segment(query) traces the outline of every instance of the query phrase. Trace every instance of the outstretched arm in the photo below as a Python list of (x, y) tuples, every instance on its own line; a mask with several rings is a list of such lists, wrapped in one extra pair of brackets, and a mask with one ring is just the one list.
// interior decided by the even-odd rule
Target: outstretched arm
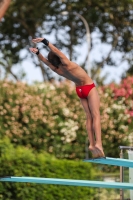
[[(57, 48), (51, 43), (45, 39), (43, 38), (38, 38), (31, 40), (35, 43), (42, 42), (49, 47), (51, 51), (59, 57), (62, 63), (62, 64), (67, 65), (69, 65), (70, 60)], [(42, 41), (46, 41), (46, 43), (44, 42)]]
[(31, 52), (37, 55), (38, 55), (39, 59), (43, 62), (54, 71), (58, 73), (57, 70), (57, 68), (50, 63), (39, 51), (37, 48), (29, 48)]

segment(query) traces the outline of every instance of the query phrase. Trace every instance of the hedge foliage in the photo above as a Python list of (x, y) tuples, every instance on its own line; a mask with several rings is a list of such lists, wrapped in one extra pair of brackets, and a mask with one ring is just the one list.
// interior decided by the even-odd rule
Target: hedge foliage
[[(0, 163), (0, 176), (20, 176), (54, 178), (72, 179), (83, 180), (94, 180), (94, 170), (91, 164), (78, 161), (59, 160), (54, 157), (49, 155), (46, 153), (36, 153), (31, 150), (21, 146), (14, 148), (7, 138), (0, 141), (0, 148), (1, 152)], [(49, 185), (29, 183), (20, 183), (0, 182), (0, 200), (57, 200), (61, 199), (62, 200), (71, 200), (69, 199), (78, 200), (88, 200), (86, 199), (92, 200), (94, 193), (96, 189), (85, 187), (65, 186), (53, 185)]]
[[(6, 136), (10, 138), (12, 143), (34, 148), (36, 152), (44, 150), (49, 153), (54, 155), (58, 158), (77, 159), (83, 159), (85, 156), (85, 141), (87, 135), (85, 125), (85, 114), (80, 104), (80, 102), (76, 94), (74, 85), (67, 81), (60, 84), (43, 83), (32, 86), (29, 86), (21, 82), (14, 83), (6, 81), (0, 82), (1, 92), (0, 121), (0, 131), (2, 137)], [(129, 145), (128, 136), (131, 132), (128, 125), (132, 123), (132, 116), (127, 111), (131, 106), (127, 103), (128, 99), (123, 96), (120, 98), (115, 98), (115, 93), (111, 85), (104, 87), (99, 87), (98, 90), (100, 96), (101, 106), (101, 116), (102, 136), (105, 155), (113, 157), (119, 157), (119, 150), (118, 146), (123, 145)], [(115, 89), (119, 89), (117, 85), (114, 85)]]
[(125, 114), (130, 116), (128, 120), (130, 128), (132, 132), (133, 135), (133, 76), (130, 76), (122, 80), (121, 84), (119, 85), (111, 84), (110, 86), (112, 90), (114, 95), (114, 99), (119, 101), (119, 100), (123, 99), (123, 103), (125, 106)]

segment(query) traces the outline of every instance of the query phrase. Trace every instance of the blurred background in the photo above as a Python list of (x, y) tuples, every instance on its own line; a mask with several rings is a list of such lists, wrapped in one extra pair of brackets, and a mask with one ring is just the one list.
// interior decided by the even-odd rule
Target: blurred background
[[(132, 34), (133, 17), (132, 8), (132, 0), (119, 2), (115, 1), (92, 1), (78, 1), (63, 1), (47, 1), (47, 3), (40, 1), (37, 3), (33, 1), (32, 6), (30, 1), (11, 1), (10, 6), (5, 16), (1, 21), (0, 29), (1, 31), (0, 39), (1, 49), (1, 61), (3, 78), (8, 77), (17, 80), (22, 80), (32, 84), (35, 80), (40, 81), (45, 81), (56, 76), (50, 70), (50, 73), (45, 65), (40, 64), (37, 58), (29, 52), (29, 47), (33, 46), (32, 38), (41, 37), (45, 37), (59, 48), (72, 60), (76, 62), (89, 72), (91, 72), (91, 77), (99, 82), (97, 79), (103, 80), (107, 83), (112, 81), (119, 82), (127, 73), (131, 74), (133, 73), (132, 50), (133, 43)], [(46, 57), (48, 53), (46, 48), (43, 44), (39, 46)]]
[[(82, 160), (90, 156), (88, 150), (88, 140), (85, 125), (85, 115), (75, 92), (75, 88), (72, 83), (57, 75), (52, 71), (34, 55), (29, 50), (30, 47), (38, 47), (43, 55), (47, 58), (49, 48), (40, 43), (36, 45), (32, 43), (32, 38), (45, 37), (65, 54), (68, 58), (81, 66), (96, 83), (101, 102), (100, 110), (101, 114), (102, 137), (104, 149), (106, 156), (118, 158), (120, 153), (119, 146), (124, 145), (133, 146), (133, 0), (123, 0), (119, 1), (113, 0), (89, 0), (75, 1), (64, 0), (30, 1), (14, 0), (8, 1), (4, 0), (0, 0), (0, 45), (1, 49), (0, 54), (0, 157), (1, 166), (0, 171), (0, 175), (47, 177), (76, 179), (112, 181), (119, 181), (119, 168), (87, 163), (83, 163)], [(120, 199), (119, 190), (112, 190), (92, 188), (79, 188), (60, 186), (50, 186), (27, 184), (19, 184), (0, 183), (0, 200), (22, 200), (63, 199), (102, 200), (107, 199), (112, 200)], [(128, 169), (125, 169), (124, 180), (128, 183)], [(130, 199), (129, 191), (125, 191), (124, 196), (125, 199)], [(126, 151), (123, 157), (127, 158)]]

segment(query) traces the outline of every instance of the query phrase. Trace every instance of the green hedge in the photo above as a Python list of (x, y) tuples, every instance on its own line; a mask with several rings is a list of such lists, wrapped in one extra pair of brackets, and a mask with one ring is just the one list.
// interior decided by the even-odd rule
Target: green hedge
[[(75, 179), (86, 180), (90, 180), (94, 179), (94, 171), (90, 163), (85, 163), (81, 161), (73, 161), (59, 160), (55, 158), (44, 152), (44, 153), (36, 154), (27, 148), (21, 147), (14, 148), (10, 143), (8, 139), (0, 140), (0, 150), (1, 154), (0, 163), (0, 176), (24, 176), (39, 177), (54, 178)], [(94, 192), (93, 188), (84, 187), (64, 186), (52, 185), (48, 185), (29, 183), (18, 183), (0, 182), (0, 200), (57, 200), (61, 199), (62, 200), (71, 200), (69, 199), (78, 200), (82, 200), (93, 199)]]

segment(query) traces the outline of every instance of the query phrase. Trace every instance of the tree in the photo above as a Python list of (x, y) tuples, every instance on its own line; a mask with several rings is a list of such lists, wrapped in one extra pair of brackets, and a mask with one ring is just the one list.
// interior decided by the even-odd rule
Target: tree
[[(47, 1), (44, 5), (43, 1), (36, 2), (35, 0), (31, 3), (29, 0), (25, 1), (19, 1), (14, 0), (11, 4), (9, 9), (5, 16), (4, 21), (0, 24), (0, 28), (2, 33), (0, 37), (1, 50), (3, 54), (2, 57), (2, 61), (5, 62), (9, 57), (12, 58), (12, 66), (17, 63), (21, 61), (29, 55), (28, 53), (29, 51), (28, 49), (31, 45), (31, 39), (40, 35), (38, 28), (42, 29), (43, 23), (45, 21), (46, 13), (44, 16), (44, 10), (45, 12), (48, 8), (51, 1)], [(32, 58), (34, 63), (38, 66), (39, 64), (41, 71), (42, 69), (43, 78), (45, 73), (45, 68), (38, 62), (34, 59), (33, 55), (29, 54)], [(24, 56), (22, 57), (20, 52), (24, 49), (26, 52)], [(10, 68), (9, 64), (5, 69)], [(17, 76), (18, 75), (14, 75), (14, 77)]]
[[(34, 37), (43, 36), (48, 34), (55, 33), (56, 43), (57, 47), (62, 49), (62, 51), (67, 52), (69, 56), (72, 60), (76, 61), (79, 55), (79, 50), (77, 54), (76, 47), (83, 44), (86, 40), (84, 36), (86, 31), (84, 25), (81, 20), (72, 13), (74, 11), (82, 15), (87, 21), (89, 25), (91, 34), (97, 32), (100, 41), (104, 44), (108, 44), (110, 47), (110, 51), (106, 53), (100, 61), (94, 60), (94, 64), (99, 68), (106, 66), (104, 65), (116, 66), (120, 64), (120, 62), (127, 61), (130, 68), (132, 65), (132, 48), (133, 44), (132, 33), (132, 27), (133, 23), (132, 18), (132, 11), (133, 7), (132, 0), (121, 0), (123, 1), (109, 0), (102, 1), (92, 0), (87, 1), (85, 0), (81, 1), (77, 0), (78, 1), (74, 2), (70, 0), (66, 1), (61, 1), (49, 0), (45, 2), (41, 0), (37, 2), (33, 0), (32, 3), (28, 0), (22, 1), (13, 0), (7, 12), (3, 21), (0, 26), (1, 31), (0, 40), (1, 50), (3, 54), (3, 58), (6, 59), (7, 55), (13, 58), (13, 64), (28, 56), (32, 57), (32, 61), (36, 64), (35, 65), (40, 67), (44, 80), (52, 78), (48, 74), (47, 68), (37, 61), (32, 55), (28, 53), (28, 48), (31, 44), (31, 38)], [(66, 17), (61, 16), (61, 12), (65, 10), (69, 11), (70, 14)], [(113, 55), (118, 52), (121, 54), (121, 58), (119, 62)], [(26, 54), (22, 59), (20, 55), (20, 51), (24, 49), (26, 50)], [(86, 63), (84, 62), (79, 64), (85, 68)], [(91, 44), (91, 49), (95, 48), (93, 41)], [(4, 49), (6, 49), (8, 53), (4, 53)], [(85, 54), (87, 52), (81, 52)]]
[[(93, 0), (95, 1), (89, 1), (83, 0), (82, 2), (78, 0), (78, 3), (74, 3), (68, 4), (72, 1), (67, 2), (67, 6), (68, 7), (64, 8), (70, 12), (74, 10), (75, 11), (83, 16), (88, 22), (90, 28), (90, 32), (92, 33), (94, 32), (98, 32), (99, 38), (101, 42), (110, 45), (110, 51), (105, 55), (103, 55), (103, 57), (100, 62), (94, 61), (94, 63), (100, 67), (104, 67), (106, 65), (115, 66), (119, 65), (122, 61), (127, 61), (130, 67), (133, 65), (132, 57), (133, 51), (132, 53), (133, 39), (132, 28), (133, 24), (132, 17), (132, 11), (133, 7), (132, 0), (127, 0), (129, 1), (124, 0), (117, 2), (119, 1), (112, 0), (114, 1), (109, 0), (101, 1)], [(83, 23), (77, 18), (76, 19), (74, 15), (69, 15), (67, 20), (63, 23), (62, 29), (64, 25), (68, 25), (70, 28), (70, 24), (73, 23), (73, 30), (74, 34), (77, 33), (78, 41), (78, 42), (82, 44), (85, 32), (85, 31)], [(121, 54), (121, 58), (119, 62), (118, 61), (114, 56), (114, 54), (118, 52), (122, 53)], [(68, 31), (69, 35), (72, 30), (71, 28)], [(64, 39), (61, 44), (64, 45)], [(62, 23), (59, 21), (58, 19), (58, 23)], [(92, 45), (92, 50), (93, 48), (93, 43)]]

